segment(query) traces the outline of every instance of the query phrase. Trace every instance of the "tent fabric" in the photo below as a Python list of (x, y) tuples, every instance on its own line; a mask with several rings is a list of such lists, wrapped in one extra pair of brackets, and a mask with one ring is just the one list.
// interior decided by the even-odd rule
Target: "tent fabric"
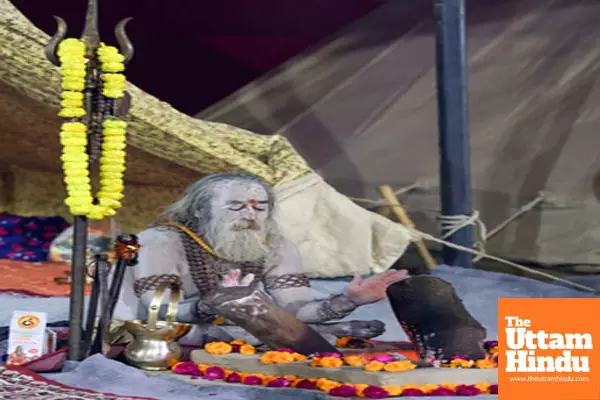
[[(355, 205), (316, 176), (308, 164), (283, 136), (263, 136), (226, 124), (203, 121), (185, 115), (129, 83), (127, 89), (133, 97), (132, 109), (127, 117), (129, 125), (128, 169), (125, 175), (126, 187), (124, 206), (117, 215), (117, 222), (125, 231), (137, 232), (153, 221), (160, 211), (179, 197), (186, 186), (205, 174), (245, 171), (261, 177), (275, 186), (277, 194), (280, 189), (292, 194), (281, 201), (278, 222), (290, 239), (299, 244), (303, 256), (309, 261), (306, 266), (309, 275), (327, 277), (356, 273), (368, 273), (389, 268), (404, 251), (409, 242), (408, 234), (403, 227)], [(59, 129), (61, 121), (57, 114), (59, 106), (60, 73), (44, 56), (44, 46), (50, 38), (35, 27), (7, 0), (0, 0), (0, 161), (0, 210), (22, 215), (69, 216), (63, 201), (65, 196), (60, 163)], [(306, 179), (310, 180), (312, 189), (304, 191), (298, 189), (306, 186)], [(298, 214), (316, 219), (297, 218)], [(339, 210), (345, 210), (345, 215), (339, 214)]]
[[(523, 0), (519, 1), (467, 0), (468, 50), (472, 201), (489, 230), (495, 227), (543, 192), (548, 197), (541, 205), (529, 211), (487, 241), (487, 251), (504, 257), (553, 264), (599, 264), (600, 160), (597, 155), (600, 93), (600, 49), (596, 39), (600, 34), (600, 3), (581, 0)], [(201, 119), (232, 124), (255, 132), (285, 136), (323, 178), (347, 196), (377, 199), (376, 186), (387, 183), (398, 189), (419, 182), (419, 188), (401, 198), (419, 228), (439, 236), (436, 219), (439, 215), (439, 163), (435, 60), (435, 26), (431, 2), (391, 0), (318, 47), (298, 57), (197, 115)]]

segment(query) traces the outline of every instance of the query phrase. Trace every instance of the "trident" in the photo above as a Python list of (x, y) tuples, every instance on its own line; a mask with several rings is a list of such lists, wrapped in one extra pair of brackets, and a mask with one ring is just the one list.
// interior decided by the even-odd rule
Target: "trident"
[[(102, 137), (102, 122), (107, 117), (128, 114), (132, 97), (125, 91), (125, 97), (118, 102), (114, 99), (105, 98), (102, 94), (101, 66), (96, 54), (101, 43), (98, 25), (98, 0), (88, 0), (84, 29), (81, 38), (86, 47), (86, 79), (84, 93), (84, 104), (86, 112), (85, 121), (89, 138), (88, 149), (90, 163), (96, 161), (100, 156)], [(70, 314), (69, 319), (70, 329), (68, 345), (68, 359), (79, 361), (84, 357), (83, 334), (84, 294), (87, 266), (88, 219), (83, 216), (74, 216), (73, 246), (71, 276)], [(62, 18), (54, 16), (57, 23), (57, 31), (47, 44), (45, 48), (45, 55), (52, 64), (59, 66), (59, 61), (57, 54), (59, 44), (65, 38), (67, 31), (67, 24)], [(129, 62), (133, 58), (134, 48), (125, 31), (125, 27), (132, 18), (127, 18), (120, 21), (116, 26), (114, 32), (122, 54), (125, 58), (124, 63)]]

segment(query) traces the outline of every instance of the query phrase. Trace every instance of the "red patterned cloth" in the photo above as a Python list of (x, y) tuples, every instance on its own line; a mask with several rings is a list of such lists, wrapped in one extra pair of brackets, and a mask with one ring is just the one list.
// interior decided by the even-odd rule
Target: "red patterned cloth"
[(21, 367), (11, 366), (0, 367), (0, 399), (21, 400), (27, 399), (44, 400), (148, 400), (156, 400), (151, 398), (133, 397), (102, 393), (70, 387), (61, 384), (44, 378), (37, 374)]

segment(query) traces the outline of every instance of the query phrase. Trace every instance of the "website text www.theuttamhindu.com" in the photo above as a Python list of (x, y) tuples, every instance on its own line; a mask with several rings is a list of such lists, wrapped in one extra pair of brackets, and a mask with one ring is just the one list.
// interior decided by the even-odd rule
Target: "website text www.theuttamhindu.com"
[(584, 377), (562, 376), (522, 376), (520, 377), (510, 377), (509, 380), (511, 382), (553, 382), (557, 383), (566, 382), (588, 382), (590, 377)]

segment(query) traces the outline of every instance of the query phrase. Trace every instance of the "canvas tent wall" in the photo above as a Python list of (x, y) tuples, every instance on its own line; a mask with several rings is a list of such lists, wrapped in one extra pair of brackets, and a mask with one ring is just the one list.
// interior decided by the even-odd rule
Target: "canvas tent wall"
[[(259, 176), (274, 185), (280, 198), (279, 222), (284, 233), (299, 246), (308, 272), (313, 276), (339, 276), (358, 272), (365, 273), (387, 269), (402, 254), (408, 243), (408, 236), (405, 229), (378, 215), (364, 211), (326, 184), (282, 136), (264, 136), (223, 124), (201, 121), (180, 113), (169, 105), (128, 84), (128, 90), (133, 98), (133, 107), (128, 117), (129, 147), (124, 206), (116, 218), (126, 231), (137, 232), (152, 222), (159, 212), (180, 196), (186, 186), (204, 174), (245, 171)], [(65, 196), (60, 163), (60, 146), (58, 134), (61, 122), (58, 116), (60, 79), (59, 71), (44, 57), (44, 47), (49, 37), (35, 27), (7, 0), (0, 0), (0, 173), (0, 211), (8, 211), (22, 215), (58, 215), (68, 217), (68, 211), (63, 203)]]
[[(600, 164), (599, 156), (600, 48), (596, 39), (600, 34), (600, 3), (581, 0), (483, 1), (467, 1), (470, 115), (473, 203), (490, 229), (545, 191), (550, 199), (511, 224), (487, 243), (487, 251), (509, 258), (532, 260), (544, 263), (599, 264)], [(276, 134), (285, 136), (326, 180), (346, 195), (376, 198), (375, 186), (387, 183), (397, 188), (422, 181), (422, 189), (408, 194), (403, 199), (419, 227), (438, 235), (436, 218), (439, 214), (437, 124), (435, 85), (435, 42), (431, 3), (414, 0), (390, 1), (320, 46), (300, 56), (199, 114), (201, 119), (228, 123), (265, 134)]]

